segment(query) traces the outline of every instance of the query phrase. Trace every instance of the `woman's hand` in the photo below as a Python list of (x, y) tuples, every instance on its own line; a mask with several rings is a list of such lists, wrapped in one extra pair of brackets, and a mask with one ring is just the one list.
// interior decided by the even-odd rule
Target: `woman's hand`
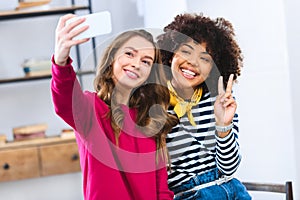
[(88, 29), (88, 26), (83, 26), (77, 29), (73, 29), (85, 21), (85, 18), (80, 18), (77, 20), (66, 25), (66, 21), (76, 16), (76, 15), (72, 14), (68, 14), (61, 17), (56, 28), (55, 37), (55, 47), (54, 60), (56, 64), (61, 66), (65, 66), (69, 57), (71, 47), (88, 41), (89, 39), (87, 38), (83, 39), (73, 40), (74, 37), (78, 35), (84, 31)]
[(215, 102), (214, 107), (214, 111), (215, 115), (216, 125), (221, 126), (227, 126), (231, 124), (237, 107), (236, 101), (234, 99), (232, 95), (233, 77), (234, 77), (232, 73), (229, 78), (226, 90), (224, 90), (223, 78), (222, 75), (219, 79), (218, 84), (218, 95)]

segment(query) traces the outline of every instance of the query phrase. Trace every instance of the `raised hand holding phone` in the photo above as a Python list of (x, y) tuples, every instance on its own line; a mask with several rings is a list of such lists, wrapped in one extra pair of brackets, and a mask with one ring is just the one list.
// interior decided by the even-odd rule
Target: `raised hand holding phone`
[(56, 33), (55, 50), (54, 59), (55, 63), (61, 66), (66, 65), (70, 52), (71, 47), (77, 45), (81, 44), (88, 41), (92, 37), (109, 33), (111, 32), (111, 20), (110, 13), (106, 11), (102, 12), (86, 15), (82, 16), (77, 16), (73, 14), (68, 14), (61, 17), (59, 21), (56, 29)]
[(86, 26), (82, 26), (76, 29), (74, 28), (81, 24), (86, 20), (82, 18), (75, 20), (71, 23), (66, 24), (68, 23), (65, 22), (76, 17), (76, 15), (72, 14), (68, 14), (61, 17), (56, 28), (55, 41), (55, 47), (54, 60), (57, 65), (64, 66), (66, 65), (68, 57), (69, 57), (71, 47), (88, 41), (89, 40), (88, 38), (76, 40), (73, 40), (73, 38), (83, 32), (89, 28), (86, 24)]

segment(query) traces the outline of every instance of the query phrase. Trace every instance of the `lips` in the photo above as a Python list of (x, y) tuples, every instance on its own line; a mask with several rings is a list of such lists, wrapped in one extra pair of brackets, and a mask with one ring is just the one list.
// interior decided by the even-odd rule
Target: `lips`
[(133, 79), (137, 79), (139, 76), (135, 73), (129, 70), (125, 69), (124, 70), (125, 72), (128, 77)]
[(185, 78), (191, 79), (196, 77), (196, 76), (199, 74), (194, 71), (188, 69), (182, 68), (180, 68), (180, 70)]

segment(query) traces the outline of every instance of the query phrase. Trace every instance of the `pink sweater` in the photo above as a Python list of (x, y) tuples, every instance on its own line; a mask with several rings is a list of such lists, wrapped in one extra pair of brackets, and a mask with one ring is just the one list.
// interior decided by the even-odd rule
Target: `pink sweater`
[(156, 144), (153, 138), (146, 137), (135, 128), (134, 118), (136, 113), (134, 109), (131, 109), (126, 106), (122, 106), (125, 116), (124, 126), (119, 138), (119, 146), (117, 146), (110, 122), (112, 121), (105, 116), (109, 110), (107, 105), (93, 93), (89, 92), (82, 92), (74, 71), (70, 61), (68, 65), (63, 67), (53, 64), (52, 71), (52, 75), (51, 90), (56, 113), (75, 130), (76, 138), (78, 144), (83, 180), (83, 191), (85, 200), (144, 200), (167, 199), (173, 199), (173, 193), (168, 189), (167, 180), (167, 172), (165, 167), (165, 163), (160, 160), (158, 165), (156, 161)]

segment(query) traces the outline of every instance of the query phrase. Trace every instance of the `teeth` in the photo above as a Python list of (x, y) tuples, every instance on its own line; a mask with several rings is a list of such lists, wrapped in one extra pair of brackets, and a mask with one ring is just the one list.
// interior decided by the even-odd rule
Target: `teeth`
[(183, 72), (189, 75), (193, 76), (197, 75), (195, 73), (189, 70), (183, 69), (182, 68), (182, 72)]
[(127, 74), (131, 77), (136, 77), (138, 76), (134, 73), (130, 71), (126, 71)]

